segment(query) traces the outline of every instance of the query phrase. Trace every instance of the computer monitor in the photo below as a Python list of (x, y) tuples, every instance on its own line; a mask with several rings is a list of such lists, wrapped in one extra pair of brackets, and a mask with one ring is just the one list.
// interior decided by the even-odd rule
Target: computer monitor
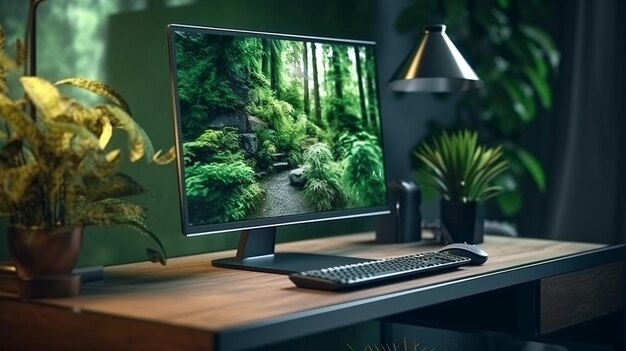
[(214, 266), (282, 273), (292, 272), (364, 261), (357, 258), (298, 253), (274, 252), (276, 226), (377, 215), (389, 213), (379, 103), (374, 42), (336, 39), (173, 24), (168, 27), (168, 39), (183, 233), (188, 236), (234, 231), (242, 231), (237, 256), (213, 261)]

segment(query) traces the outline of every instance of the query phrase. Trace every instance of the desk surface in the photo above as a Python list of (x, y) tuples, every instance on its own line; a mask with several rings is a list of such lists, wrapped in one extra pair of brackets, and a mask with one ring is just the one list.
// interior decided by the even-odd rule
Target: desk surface
[[(210, 260), (234, 255), (233, 251), (170, 259), (166, 268), (146, 262), (105, 268), (105, 282), (85, 284), (79, 297), (64, 299), (35, 300), (30, 303), (35, 306), (53, 306), (73, 313), (103, 315), (158, 324), (200, 332), (215, 349), (238, 349), (275, 342), (391, 315), (458, 298), (622, 259), (621, 249), (595, 244), (563, 242), (534, 239), (486, 236), (485, 243), (480, 245), (491, 256), (484, 266), (468, 266), (449, 272), (381, 286), (344, 293), (337, 293), (296, 288), (286, 276), (211, 267)], [(323, 252), (331, 254), (370, 258), (387, 257), (437, 249), (441, 245), (427, 242), (402, 244), (374, 244), (372, 233), (367, 233), (282, 244), (278, 246), (277, 251)]]

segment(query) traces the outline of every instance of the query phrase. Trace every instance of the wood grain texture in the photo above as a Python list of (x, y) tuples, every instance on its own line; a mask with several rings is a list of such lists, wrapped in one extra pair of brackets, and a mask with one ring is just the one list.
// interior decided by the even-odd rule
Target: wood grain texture
[(546, 333), (618, 311), (623, 308), (624, 292), (624, 271), (623, 262), (615, 262), (591, 268), (542, 279), (540, 285), (540, 329), (541, 333)]
[[(215, 253), (170, 259), (166, 267), (148, 263), (142, 263), (105, 268), (105, 282), (84, 284), (80, 296), (64, 299), (36, 300), (41, 306), (18, 303), (30, 309), (30, 316), (45, 315), (52, 307), (65, 312), (60, 317), (72, 319), (72, 311), (81, 311), (82, 316), (88, 314), (114, 316), (117, 320), (145, 322), (149, 327), (166, 323), (168, 328), (207, 332), (203, 336), (217, 335), (222, 331), (296, 314), (303, 311), (319, 309), (344, 303), (382, 296), (391, 293), (499, 271), (600, 248), (605, 245), (559, 242), (544, 240), (486, 236), (485, 243), (479, 245), (491, 255), (488, 261), (484, 266), (467, 266), (451, 272), (345, 293), (335, 293), (297, 288), (283, 275), (233, 270), (211, 267), (212, 259), (234, 256), (234, 251)], [(316, 252), (339, 255), (370, 258), (388, 257), (438, 249), (442, 245), (432, 242), (424, 241), (417, 243), (375, 245), (373, 232), (361, 234), (281, 244), (276, 251)], [(11, 297), (0, 295), (3, 305), (9, 304), (17, 309), (17, 302), (11, 302)], [(3, 307), (0, 311), (0, 320), (8, 321), (7, 311)], [(200, 339), (203, 344), (208, 340)]]
[(142, 350), (164, 351), (185, 350), (211, 350), (214, 341), (211, 334), (196, 330), (171, 326), (164, 324), (147, 322), (83, 312), (78, 309), (68, 309), (0, 298), (0, 350), (78, 350), (101, 351), (119, 350), (123, 351)]
[[(388, 293), (485, 273), (600, 247), (602, 245), (558, 242), (544, 240), (489, 237), (481, 248), (492, 254), (487, 264), (476, 267), (465, 267), (448, 273), (346, 293), (336, 293), (296, 288), (286, 276), (281, 275), (217, 268), (210, 266), (211, 259), (232, 256), (235, 252), (223, 252), (172, 259), (163, 267), (149, 263), (142, 263), (105, 268), (105, 283), (84, 284), (81, 296), (69, 299), (47, 300), (49, 304), (151, 321), (160, 321), (214, 331), (273, 317), (300, 311)], [(373, 236), (366, 234), (293, 243), (279, 246), (280, 251), (324, 252), (332, 254), (372, 258), (379, 258), (437, 249), (441, 245), (424, 243), (380, 245), (373, 244)]]

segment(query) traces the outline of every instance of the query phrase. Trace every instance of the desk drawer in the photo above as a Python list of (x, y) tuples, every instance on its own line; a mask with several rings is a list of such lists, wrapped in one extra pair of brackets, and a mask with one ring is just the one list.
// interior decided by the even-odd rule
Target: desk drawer
[(540, 333), (542, 334), (557, 330), (614, 312), (618, 311), (623, 308), (624, 296), (624, 271), (623, 262), (619, 261), (591, 268), (547, 278), (540, 280)]

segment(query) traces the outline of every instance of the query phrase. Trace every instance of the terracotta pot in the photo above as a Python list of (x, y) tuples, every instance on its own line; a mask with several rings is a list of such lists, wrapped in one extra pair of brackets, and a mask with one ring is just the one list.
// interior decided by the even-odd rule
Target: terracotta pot
[(15, 264), (18, 276), (25, 278), (55, 275), (66, 275), (71, 273), (79, 257), (83, 231), (83, 227), (49, 227), (45, 228), (39, 227), (28, 227), (9, 225), (7, 229), (8, 248), (13, 262)]

